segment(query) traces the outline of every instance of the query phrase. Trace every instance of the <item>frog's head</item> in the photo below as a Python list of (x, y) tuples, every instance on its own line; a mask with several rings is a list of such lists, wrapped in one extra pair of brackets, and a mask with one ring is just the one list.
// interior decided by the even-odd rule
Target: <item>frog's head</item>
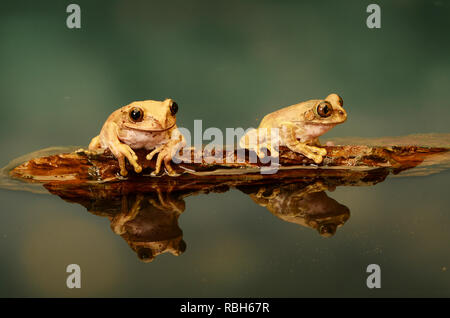
[(164, 131), (173, 127), (176, 123), (176, 114), (178, 110), (178, 104), (171, 99), (167, 99), (163, 101), (155, 101), (151, 100), (141, 101), (137, 101), (123, 107), (121, 110), (122, 125), (127, 128), (144, 131)]
[(304, 121), (311, 124), (316, 124), (329, 125), (333, 126), (345, 122), (347, 118), (347, 114), (343, 107), (343, 102), (342, 98), (338, 95), (333, 93), (329, 95), (323, 100), (313, 100), (306, 102), (307, 106), (304, 115)]

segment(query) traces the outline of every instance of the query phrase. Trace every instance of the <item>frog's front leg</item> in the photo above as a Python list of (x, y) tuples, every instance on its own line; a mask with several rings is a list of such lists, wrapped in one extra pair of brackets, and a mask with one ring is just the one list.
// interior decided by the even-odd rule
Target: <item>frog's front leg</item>
[(281, 132), (281, 136), (284, 143), (289, 149), (295, 152), (302, 154), (308, 158), (313, 160), (317, 165), (323, 161), (323, 157), (328, 153), (326, 149), (308, 145), (299, 141), (296, 137), (296, 131), (297, 127), (292, 123), (286, 122), (281, 124), (282, 127)]
[(158, 199), (156, 200), (153, 198), (149, 198), (148, 201), (151, 205), (162, 211), (182, 213), (185, 209), (185, 204), (184, 200), (177, 198), (172, 197), (170, 192), (168, 191), (163, 193), (161, 189), (157, 187), (157, 195)]
[(174, 170), (170, 164), (173, 158), (180, 148), (185, 147), (185, 141), (183, 135), (180, 133), (175, 133), (170, 141), (165, 144), (158, 146), (151, 152), (146, 156), (146, 160), (151, 160), (157, 154), (158, 154), (156, 162), (155, 170), (151, 175), (156, 175), (160, 173), (161, 168), (163, 161), (165, 167), (167, 170), (168, 175), (173, 176), (179, 176)]
[(130, 209), (128, 207), (128, 200), (125, 194), (122, 198), (122, 203), (121, 212), (115, 215), (111, 221), (111, 228), (116, 234), (121, 235), (125, 233), (125, 224), (130, 221), (134, 220), (139, 213), (141, 208), (144, 197), (142, 194), (138, 194), (135, 201)]
[(155, 175), (159, 174), (161, 168), (162, 163), (163, 159), (169, 174), (174, 174), (174, 172), (171, 166), (170, 167), (170, 163), (171, 157), (169, 160), (168, 152), (165, 144), (161, 146), (157, 146), (153, 151), (149, 153), (146, 157), (147, 160), (152, 160), (155, 155), (158, 154), (156, 163), (155, 170), (152, 174)]
[(276, 141), (271, 138), (272, 134), (269, 128), (257, 128), (259, 129), (254, 129), (250, 131), (241, 138), (240, 143), (240, 147), (243, 148), (254, 151), (257, 154), (258, 158), (262, 159), (266, 157), (266, 155), (264, 151), (261, 150), (265, 148), (270, 151), (270, 155), (273, 157), (278, 157), (279, 153), (274, 146)]
[(126, 157), (132, 166), (133, 166), (136, 173), (140, 173), (142, 171), (142, 167), (137, 163), (138, 158), (134, 151), (128, 145), (121, 142), (118, 138), (118, 126), (114, 123), (109, 123), (102, 131), (100, 135), (100, 139), (102, 140), (102, 143), (106, 144), (110, 150), (117, 159), (119, 164), (120, 170), (120, 174), (125, 177), (128, 173), (125, 163), (125, 159)]

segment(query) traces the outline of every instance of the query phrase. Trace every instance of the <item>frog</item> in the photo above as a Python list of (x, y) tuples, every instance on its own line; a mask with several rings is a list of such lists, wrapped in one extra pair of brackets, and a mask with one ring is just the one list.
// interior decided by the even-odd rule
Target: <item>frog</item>
[(138, 158), (134, 150), (139, 149), (150, 150), (145, 159), (150, 160), (157, 154), (156, 166), (151, 175), (159, 175), (163, 162), (169, 176), (174, 176), (178, 175), (171, 166), (170, 162), (178, 150), (185, 145), (184, 137), (178, 129), (176, 123), (176, 117), (179, 107), (177, 103), (168, 97), (163, 101), (147, 100), (139, 101), (135, 101), (114, 111), (107, 119), (102, 127), (100, 134), (92, 139), (87, 150), (91, 153), (99, 153), (109, 149), (118, 161), (120, 170), (120, 175), (124, 177), (128, 174), (125, 159), (132, 165), (136, 173), (142, 172), (142, 167), (138, 162)]
[(178, 224), (178, 219), (185, 209), (185, 202), (181, 196), (172, 192), (168, 193), (163, 191), (158, 187), (156, 187), (157, 192), (130, 194), (122, 195), (121, 204), (116, 206), (115, 213), (109, 215), (112, 230), (123, 238), (136, 253), (139, 259), (145, 263), (152, 262), (157, 256), (168, 252), (176, 256), (181, 255), (186, 249), (186, 243), (183, 239), (183, 233)]
[(334, 191), (335, 185), (331, 182), (318, 180), (312, 183), (302, 182), (296, 182), (280, 184), (272, 184), (244, 187), (240, 187), (240, 190), (249, 195), (252, 200), (259, 205), (268, 209), (271, 213), (284, 221), (315, 229), (322, 237), (331, 237), (335, 234), (337, 229), (345, 224), (350, 217), (350, 211), (348, 207), (341, 204), (326, 194), (326, 191)]
[[(295, 153), (299, 153), (312, 160), (317, 164), (322, 163), (323, 159), (327, 154), (327, 150), (321, 146), (318, 138), (325, 133), (337, 125), (345, 122), (347, 118), (346, 110), (343, 107), (343, 99), (337, 94), (333, 93), (328, 95), (325, 99), (315, 99), (306, 101), (282, 108), (265, 116), (258, 127), (249, 131), (241, 138), (239, 143), (240, 147), (254, 151), (260, 159), (266, 157), (266, 153), (263, 150), (264, 148), (270, 151), (270, 156), (279, 157), (278, 146), (285, 146)], [(277, 129), (278, 135), (271, 132), (273, 128)]]

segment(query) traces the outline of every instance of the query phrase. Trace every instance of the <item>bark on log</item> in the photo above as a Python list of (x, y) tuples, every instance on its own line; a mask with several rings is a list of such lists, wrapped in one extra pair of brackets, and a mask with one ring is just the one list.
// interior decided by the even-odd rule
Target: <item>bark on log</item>
[(203, 182), (207, 184), (217, 184), (233, 180), (279, 180), (284, 178), (297, 177), (335, 176), (350, 175), (358, 171), (371, 170), (378, 168), (385, 169), (395, 174), (403, 170), (412, 168), (423, 162), (426, 157), (447, 152), (448, 148), (410, 146), (372, 147), (359, 145), (355, 146), (331, 146), (325, 147), (328, 153), (321, 164), (317, 166), (313, 161), (300, 154), (293, 152), (281, 146), (279, 160), (280, 166), (278, 171), (273, 174), (261, 174), (259, 168), (269, 165), (260, 162), (254, 163), (249, 162), (249, 152), (245, 152), (245, 159), (242, 163), (237, 162), (238, 154), (236, 150), (224, 151), (219, 158), (223, 158), (223, 163), (214, 163), (216, 154), (204, 150), (201, 162), (194, 162), (195, 157), (202, 153), (201, 149), (191, 149), (182, 156), (183, 162), (179, 164), (172, 164), (175, 170), (181, 176), (173, 177), (165, 175), (155, 176), (150, 175), (155, 166), (155, 160), (149, 161), (144, 158), (148, 151), (142, 150), (135, 151), (143, 168), (140, 174), (135, 173), (130, 165), (126, 165), (130, 174), (125, 178), (120, 176), (117, 160), (108, 152), (97, 155), (91, 155), (81, 151), (34, 158), (15, 167), (9, 173), (11, 177), (29, 182), (34, 182), (48, 184), (86, 184), (125, 181), (129, 184), (133, 182), (162, 185), (166, 183), (182, 185)]

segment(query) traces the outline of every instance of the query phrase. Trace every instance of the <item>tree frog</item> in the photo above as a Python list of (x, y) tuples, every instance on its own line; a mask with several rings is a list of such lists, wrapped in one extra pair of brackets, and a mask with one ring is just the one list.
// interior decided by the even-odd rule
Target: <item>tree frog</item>
[[(311, 159), (317, 164), (321, 163), (324, 157), (327, 153), (326, 149), (320, 148), (318, 137), (331, 129), (338, 124), (345, 122), (347, 118), (347, 114), (343, 107), (343, 100), (338, 94), (331, 94), (322, 100), (310, 100), (297, 104), (283, 108), (265, 116), (257, 129), (251, 130), (240, 139), (240, 147), (255, 151), (259, 158), (264, 158), (265, 154), (261, 149), (266, 148), (271, 152), (271, 156), (278, 156), (278, 152), (274, 145), (285, 146), (295, 152), (300, 153)], [(278, 134), (273, 134), (272, 128), (277, 128)]]
[(137, 162), (138, 158), (133, 149), (139, 149), (144, 148), (148, 150), (153, 150), (146, 156), (146, 160), (150, 160), (158, 153), (155, 171), (153, 174), (159, 174), (163, 161), (169, 175), (177, 175), (169, 163), (178, 150), (186, 144), (183, 136), (179, 131), (176, 125), (176, 114), (178, 110), (178, 104), (171, 99), (167, 99), (163, 101), (144, 100), (146, 101), (136, 101), (113, 112), (108, 118), (104, 124), (99, 135), (93, 138), (89, 145), (89, 152), (98, 152), (109, 149), (119, 162), (120, 172), (121, 176), (126, 176), (128, 172), (125, 165), (125, 158), (127, 158), (130, 164), (133, 166), (136, 173), (140, 173), (143, 169)]

